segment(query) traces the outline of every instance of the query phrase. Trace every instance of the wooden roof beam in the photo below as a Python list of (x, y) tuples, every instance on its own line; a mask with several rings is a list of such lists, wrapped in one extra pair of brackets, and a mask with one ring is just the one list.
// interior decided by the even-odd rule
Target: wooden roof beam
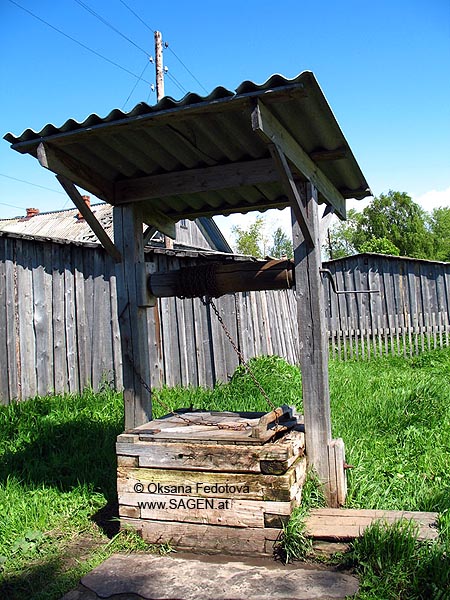
[(191, 169), (177, 172), (118, 181), (115, 185), (115, 196), (116, 204), (120, 204), (184, 194), (190, 194), (225, 189), (270, 182), (279, 181), (279, 176), (272, 159), (260, 159), (201, 168)]
[(93, 231), (105, 249), (117, 263), (122, 261), (122, 255), (103, 228), (76, 188), (72, 181), (61, 175), (55, 175), (58, 181), (71, 199)]
[(89, 191), (110, 204), (114, 204), (114, 186), (91, 168), (87, 166), (60, 149), (42, 142), (38, 145), (37, 152), (37, 157), (41, 166), (59, 175)]
[(330, 150), (323, 149), (314, 151), (309, 153), (309, 157), (315, 162), (326, 161), (332, 161), (336, 160), (345, 159), (348, 155), (348, 150), (345, 148), (339, 148)]
[(332, 205), (339, 216), (344, 219), (346, 218), (346, 212), (345, 199), (339, 191), (314, 162), (290, 133), (279, 121), (273, 113), (258, 99), (256, 105), (252, 113), (252, 126), (254, 131), (268, 144), (276, 144), (281, 150), (286, 157), (295, 167), (301, 173), (310, 181), (324, 198), (326, 202)]

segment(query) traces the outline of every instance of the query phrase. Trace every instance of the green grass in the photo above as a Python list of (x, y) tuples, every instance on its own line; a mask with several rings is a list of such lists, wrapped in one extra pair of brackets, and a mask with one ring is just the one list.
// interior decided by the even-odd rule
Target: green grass
[[(330, 372), (333, 436), (344, 438), (348, 463), (355, 465), (349, 474), (348, 505), (352, 507), (436, 511), (440, 512), (441, 541), (433, 544), (418, 544), (411, 532), (401, 528), (370, 530), (355, 546), (346, 562), (359, 572), (361, 579), (360, 600), (433, 598), (441, 600), (450, 598), (441, 591), (448, 584), (450, 521), (450, 349), (429, 352), (414, 358), (381, 358), (366, 362), (330, 363)], [(27, 599), (54, 600), (76, 585), (81, 577), (113, 552), (149, 549), (140, 539), (128, 532), (117, 535), (116, 509), (115, 438), (123, 429), (123, 408), (120, 394), (105, 390), (97, 394), (87, 391), (81, 396), (39, 398), (0, 409), (0, 597), (15, 600)], [(166, 412), (158, 403), (159, 398), (173, 409), (192, 405), (198, 408), (221, 410), (268, 410), (267, 404), (242, 366), (228, 384), (218, 385), (215, 390), (172, 388), (155, 392), (155, 416)], [(274, 404), (294, 404), (301, 411), (301, 378), (298, 370), (280, 359), (267, 357), (251, 361), (252, 368)], [(320, 493), (312, 481), (305, 487), (303, 504), (286, 528), (285, 558), (309, 554), (310, 550), (301, 534), (305, 511), (321, 503)], [(390, 543), (395, 550), (386, 559), (384, 551)], [(390, 584), (383, 587), (387, 572)]]

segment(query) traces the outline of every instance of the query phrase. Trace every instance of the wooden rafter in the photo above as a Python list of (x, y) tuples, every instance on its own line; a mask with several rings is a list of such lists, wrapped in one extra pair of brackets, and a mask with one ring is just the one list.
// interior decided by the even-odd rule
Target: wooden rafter
[(346, 215), (345, 200), (341, 193), (318, 167), (291, 134), (259, 99), (252, 113), (252, 126), (254, 131), (267, 143), (279, 146), (283, 153), (293, 164), (316, 188), (326, 201), (334, 207), (336, 212), (340, 217), (345, 219)]
[(114, 203), (114, 190), (113, 185), (90, 167), (87, 166), (60, 149), (41, 142), (37, 149), (37, 157), (41, 166), (59, 175), (93, 193), (98, 197), (110, 203)]

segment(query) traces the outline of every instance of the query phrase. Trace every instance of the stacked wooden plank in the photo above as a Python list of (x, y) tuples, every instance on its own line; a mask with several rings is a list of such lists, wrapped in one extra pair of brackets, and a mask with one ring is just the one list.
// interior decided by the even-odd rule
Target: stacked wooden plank
[(312, 510), (306, 522), (306, 533), (315, 539), (334, 541), (351, 541), (363, 534), (364, 530), (376, 521), (391, 525), (400, 520), (411, 520), (417, 528), (418, 540), (435, 540), (438, 536), (437, 520), (438, 514), (434, 512), (397, 511), (358, 509), (343, 509), (323, 508)]
[[(284, 427), (282, 421), (269, 424), (265, 435), (257, 432), (255, 425), (266, 418), (262, 413), (235, 413), (187, 412), (155, 420), (119, 436), (117, 441), (119, 514), (123, 526), (132, 525), (150, 543), (170, 543), (173, 547), (194, 551), (260, 555), (271, 554), (284, 522), (288, 520), (293, 508), (299, 504), (306, 470), (303, 427), (295, 417), (289, 416)], [(286, 430), (274, 436), (276, 428)]]

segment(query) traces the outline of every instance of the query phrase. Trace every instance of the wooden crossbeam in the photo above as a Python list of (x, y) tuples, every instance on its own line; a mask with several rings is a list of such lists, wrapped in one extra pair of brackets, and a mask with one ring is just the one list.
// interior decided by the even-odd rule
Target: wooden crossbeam
[(326, 202), (330, 204), (335, 208), (335, 211), (341, 218), (346, 219), (346, 214), (345, 199), (335, 186), (317, 166), (300, 145), (289, 132), (259, 99), (252, 113), (252, 126), (254, 131), (267, 143), (279, 146), (283, 153), (293, 164), (315, 187), (324, 198)]
[(331, 161), (343, 159), (348, 156), (348, 150), (345, 148), (338, 148), (331, 150), (317, 150), (309, 153), (309, 157), (315, 162), (326, 161)]
[(140, 204), (142, 211), (143, 222), (149, 226), (154, 226), (159, 231), (175, 241), (176, 236), (176, 228), (175, 221), (168, 217), (153, 205), (151, 201), (146, 201)]
[(95, 234), (104, 248), (112, 257), (117, 262), (121, 262), (122, 258), (123, 257), (91, 210), (87, 205), (78, 191), (72, 181), (61, 175), (55, 175), (60, 184), (66, 192), (80, 212)]
[(191, 194), (270, 182), (277, 181), (279, 177), (271, 159), (262, 159), (187, 170), (171, 173), (118, 181), (115, 186), (115, 196), (117, 204), (160, 198), (187, 193)]
[(310, 246), (314, 246), (314, 241), (312, 233), (309, 226), (308, 218), (290, 168), (283, 152), (277, 144), (271, 144), (269, 148), (278, 170), (285, 191), (290, 201), (300, 227), (305, 238)]
[(65, 152), (46, 143), (41, 142), (37, 149), (37, 157), (41, 166), (54, 172), (55, 174), (63, 176), (66, 180), (74, 183), (96, 195), (98, 197), (110, 203), (114, 203), (114, 190), (113, 185), (96, 172), (90, 167), (83, 164)]

